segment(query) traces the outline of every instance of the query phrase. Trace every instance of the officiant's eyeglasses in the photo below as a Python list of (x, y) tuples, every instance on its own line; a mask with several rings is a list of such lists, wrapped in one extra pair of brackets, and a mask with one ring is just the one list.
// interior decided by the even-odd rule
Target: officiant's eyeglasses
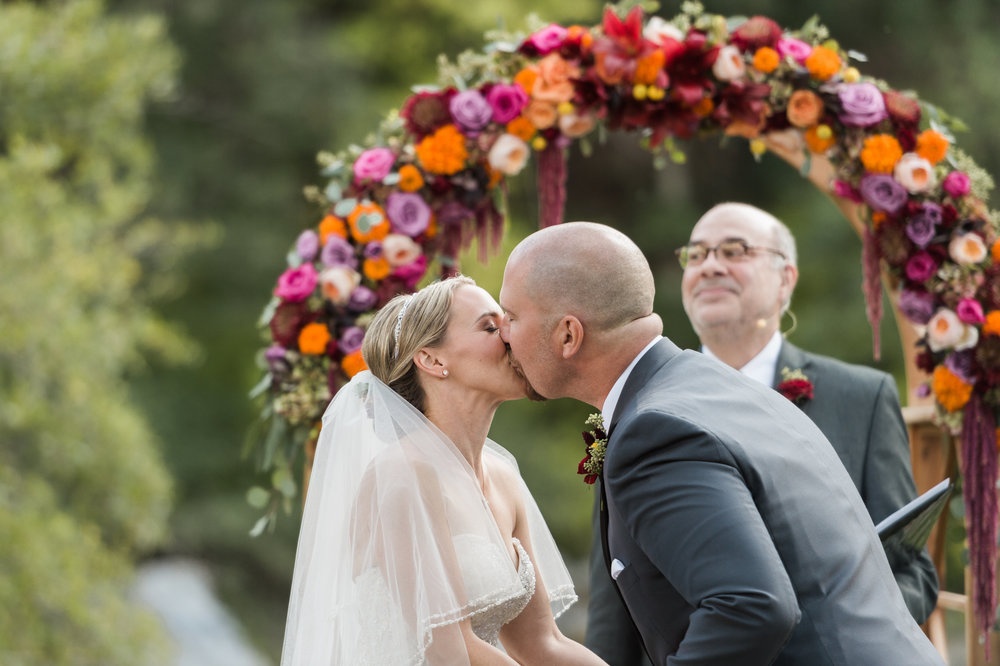
[(755, 251), (769, 252), (786, 259), (785, 255), (781, 251), (771, 248), (750, 245), (741, 239), (727, 239), (713, 247), (708, 247), (702, 244), (688, 244), (674, 251), (683, 270), (690, 266), (696, 266), (704, 262), (711, 253), (715, 251), (717, 259), (729, 262), (741, 262), (750, 254)]

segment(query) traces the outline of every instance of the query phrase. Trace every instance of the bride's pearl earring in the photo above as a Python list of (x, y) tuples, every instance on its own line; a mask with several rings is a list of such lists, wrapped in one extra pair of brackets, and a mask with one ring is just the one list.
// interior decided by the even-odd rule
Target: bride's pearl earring
[(448, 370), (446, 369), (445, 368), (442, 372), (443, 377), (447, 377), (449, 374)]

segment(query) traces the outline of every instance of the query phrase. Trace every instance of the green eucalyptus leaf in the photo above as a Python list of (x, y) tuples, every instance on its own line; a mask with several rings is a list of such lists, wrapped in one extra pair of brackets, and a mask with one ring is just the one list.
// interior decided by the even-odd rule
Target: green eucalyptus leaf
[(270, 492), (266, 489), (259, 486), (254, 486), (249, 489), (246, 494), (246, 500), (248, 504), (254, 508), (259, 509), (265, 508), (270, 498)]
[(343, 189), (341, 185), (338, 181), (332, 180), (328, 184), (324, 191), (325, 198), (332, 203), (340, 200), (343, 195)]
[(253, 400), (266, 392), (272, 386), (272, 378), (269, 372), (264, 374), (260, 381), (252, 388), (248, 394), (249, 399)]
[(258, 519), (252, 528), (249, 532), (250, 537), (255, 537), (260, 536), (268, 525), (269, 521), (269, 516), (265, 515)]
[(353, 211), (357, 204), (357, 200), (354, 198), (347, 198), (341, 200), (335, 204), (333, 212), (337, 217), (345, 217)]

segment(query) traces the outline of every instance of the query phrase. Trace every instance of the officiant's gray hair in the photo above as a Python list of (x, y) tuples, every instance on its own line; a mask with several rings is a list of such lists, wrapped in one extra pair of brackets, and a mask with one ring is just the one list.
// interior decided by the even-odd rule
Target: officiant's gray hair
[(396, 296), (378, 311), (368, 327), (362, 346), (362, 355), (371, 373), (423, 413), (425, 395), (418, 379), (418, 373), (412, 357), (423, 347), (437, 347), (444, 343), (450, 318), (450, 310), (454, 293), (460, 286), (475, 286), (475, 280), (464, 276), (456, 276), (432, 283), (415, 293)]

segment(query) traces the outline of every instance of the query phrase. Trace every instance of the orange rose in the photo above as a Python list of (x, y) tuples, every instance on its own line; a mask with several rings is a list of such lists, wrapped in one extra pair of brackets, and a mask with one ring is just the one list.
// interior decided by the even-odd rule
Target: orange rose
[(390, 232), (390, 225), (384, 211), (377, 203), (362, 203), (357, 205), (348, 216), (348, 222), (350, 226), (352, 235), (357, 242), (364, 243), (374, 240), (381, 240)]
[(780, 56), (776, 50), (770, 47), (765, 46), (758, 49), (755, 53), (753, 59), (753, 66), (758, 70), (764, 73), (770, 73), (777, 69), (780, 63)]
[(400, 179), (398, 185), (399, 189), (405, 192), (414, 192), (422, 188), (424, 184), (424, 180), (421, 173), (418, 168), (410, 164), (408, 164), (401, 167), (398, 172)]
[(558, 118), (557, 106), (554, 102), (550, 102), (538, 100), (532, 100), (523, 112), (524, 117), (528, 119), (533, 126), (538, 129), (546, 129), (555, 124)]
[(383, 258), (369, 258), (364, 261), (362, 269), (365, 277), (373, 281), (378, 281), (383, 279), (389, 275), (391, 269), (387, 261)]
[(514, 83), (520, 86), (525, 92), (530, 94), (534, 86), (536, 78), (538, 77), (538, 72), (532, 68), (525, 68), (518, 72), (518, 73), (514, 78)]
[(943, 160), (946, 155), (950, 143), (946, 137), (940, 133), (934, 130), (928, 129), (920, 133), (917, 138), (915, 152), (933, 165)]
[(819, 81), (827, 81), (840, 71), (842, 65), (842, 61), (839, 55), (835, 50), (821, 46), (816, 46), (806, 59), (804, 64), (812, 77)]
[(506, 130), (507, 132), (525, 141), (529, 141), (534, 136), (536, 129), (534, 125), (528, 119), (523, 116), (519, 116), (507, 123)]
[(823, 154), (836, 144), (836, 136), (828, 126), (824, 125), (817, 125), (807, 129), (804, 135), (806, 143), (810, 151), (817, 154)]
[(368, 369), (363, 357), (361, 349), (345, 355), (341, 362), (341, 368), (349, 378), (364, 370)]
[(321, 242), (321, 246), (325, 246), (327, 240), (331, 234), (336, 235), (342, 238), (346, 239), (348, 235), (347, 228), (343, 220), (337, 217), (327, 214), (319, 224), (319, 233)]
[(902, 149), (898, 141), (894, 136), (887, 134), (878, 134), (865, 139), (860, 157), (863, 164), (867, 170), (872, 172), (892, 174), (896, 164), (903, 155)]
[(315, 322), (305, 326), (299, 333), (298, 342), (299, 350), (302, 354), (313, 355), (320, 355), (325, 353), (327, 345), (331, 337), (328, 329), (325, 324)]
[(818, 123), (824, 111), (824, 105), (822, 99), (812, 90), (795, 90), (789, 99), (786, 114), (790, 123), (798, 128), (808, 128)]

